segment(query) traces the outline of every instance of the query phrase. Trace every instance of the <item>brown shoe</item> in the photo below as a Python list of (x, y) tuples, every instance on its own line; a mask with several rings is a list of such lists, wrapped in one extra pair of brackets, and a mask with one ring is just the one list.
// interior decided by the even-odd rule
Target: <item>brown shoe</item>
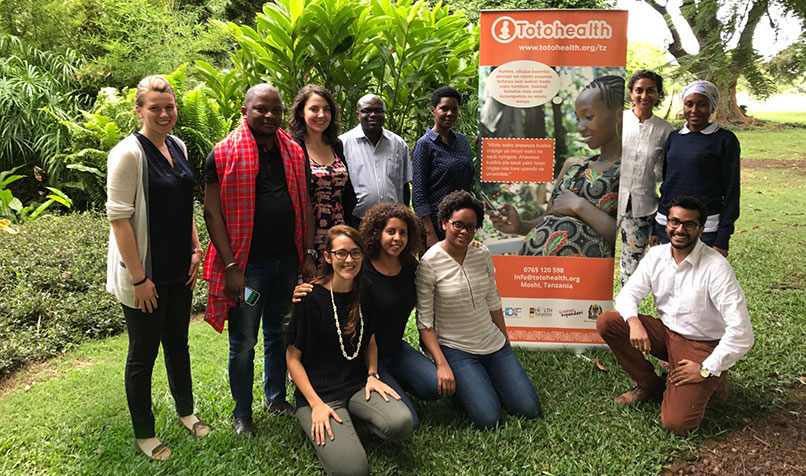
[(665, 389), (665, 379), (662, 377), (658, 377), (652, 387), (647, 389), (637, 385), (614, 399), (614, 403), (628, 405), (647, 400), (658, 402), (662, 400), (663, 393)]

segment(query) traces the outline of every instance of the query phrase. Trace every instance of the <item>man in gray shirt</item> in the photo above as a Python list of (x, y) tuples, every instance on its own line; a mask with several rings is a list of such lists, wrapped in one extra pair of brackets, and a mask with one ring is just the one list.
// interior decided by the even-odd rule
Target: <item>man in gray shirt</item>
[(385, 121), (385, 104), (381, 98), (371, 93), (362, 97), (357, 103), (358, 126), (340, 136), (358, 202), (352, 214), (359, 220), (375, 204), (383, 202), (398, 202), (408, 205), (410, 201), (410, 183), (412, 179), (412, 171), (408, 148), (404, 140), (392, 132), (383, 128)]

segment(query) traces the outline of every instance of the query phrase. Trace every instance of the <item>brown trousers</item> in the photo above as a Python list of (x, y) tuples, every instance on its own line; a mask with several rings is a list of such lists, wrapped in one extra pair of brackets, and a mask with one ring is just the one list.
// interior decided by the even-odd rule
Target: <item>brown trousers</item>
[[(710, 377), (701, 383), (676, 386), (667, 384), (663, 397), (661, 409), (661, 420), (664, 427), (678, 435), (685, 435), (699, 425), (704, 416), (706, 405), (711, 397), (717, 391), (724, 397), (726, 371), (718, 377)], [(598, 332), (608, 345), (627, 374), (642, 388), (649, 389), (656, 382), (657, 376), (651, 363), (636, 349), (631, 345), (629, 337), (629, 326), (617, 311), (605, 311), (597, 319)], [(668, 329), (659, 319), (639, 314), (638, 317), (645, 328), (651, 344), (651, 354), (659, 359), (668, 361), (670, 370), (674, 370), (683, 358), (700, 363), (710, 355), (719, 341), (695, 341), (687, 339)]]

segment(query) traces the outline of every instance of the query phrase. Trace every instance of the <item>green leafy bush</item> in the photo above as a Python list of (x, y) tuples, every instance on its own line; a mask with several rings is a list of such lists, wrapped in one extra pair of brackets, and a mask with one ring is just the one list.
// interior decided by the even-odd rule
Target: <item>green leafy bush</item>
[[(64, 351), (85, 340), (105, 337), (122, 332), (125, 328), (121, 309), (115, 298), (105, 290), (107, 246), (109, 226), (105, 216), (95, 213), (75, 213), (58, 217), (44, 217), (17, 227), (18, 233), (0, 235), (0, 353), (0, 376), (7, 374), (27, 362), (52, 356)], [(201, 281), (194, 292), (194, 311), (203, 310), (206, 299), (207, 285)], [(203, 225), (198, 228), (203, 243), (209, 242)], [(204, 224), (197, 206), (196, 223)]]
[(321, 83), (333, 93), (340, 107), (345, 129), (357, 123), (354, 109), (358, 98), (372, 91), (385, 99), (388, 111), (386, 127), (413, 143), (431, 120), (427, 106), (432, 89), (447, 84), (469, 91), (475, 91), (477, 80), (478, 27), (468, 23), (463, 14), (454, 14), (441, 3), (431, 6), (422, 0), (412, 3), (406, 0), (279, 0), (267, 3), (257, 17), (256, 27), (231, 23), (215, 22), (233, 37), (239, 47), (230, 56), (241, 81), (247, 84), (269, 81), (281, 90), (287, 104), (306, 83)]
[[(77, 209), (101, 209), (105, 203), (106, 167), (108, 153), (117, 143), (139, 127), (134, 108), (135, 89), (124, 89), (104, 88), (99, 91), (94, 106), (88, 111), (82, 111), (82, 120), (63, 120), (59, 122), (69, 132), (70, 146), (62, 153), (54, 155), (46, 164), (51, 175), (59, 178), (65, 187), (73, 188), (78, 196), (74, 197)], [(202, 200), (204, 161), (215, 144), (228, 133), (233, 123), (233, 118), (225, 118), (215, 97), (206, 86), (187, 76), (187, 65), (183, 65), (174, 72), (165, 76), (173, 85), (177, 98), (178, 119), (172, 133), (184, 141), (187, 147), (189, 163), (196, 179), (196, 197)]]
[(79, 105), (77, 71), (84, 62), (83, 56), (76, 52), (68, 50), (63, 53), (48, 52), (32, 47), (19, 38), (0, 31), (0, 115), (2, 122), (0, 129), (0, 169), (5, 169), (32, 162), (39, 157), (57, 153), (67, 142), (62, 129), (51, 118), (67, 119), (75, 115)]
[[(63, 51), (66, 47), (81, 52), (88, 59), (80, 68), (82, 82), (87, 92), (97, 91), (102, 86), (131, 87), (143, 76), (161, 71), (170, 71), (189, 60), (201, 58), (210, 60), (223, 59), (226, 46), (218, 29), (206, 22), (209, 12), (205, 8), (182, 1), (128, 0), (3, 0), (0, 4), (0, 30), (16, 35), (32, 46), (49, 51)], [(217, 0), (204, 3), (224, 3)]]

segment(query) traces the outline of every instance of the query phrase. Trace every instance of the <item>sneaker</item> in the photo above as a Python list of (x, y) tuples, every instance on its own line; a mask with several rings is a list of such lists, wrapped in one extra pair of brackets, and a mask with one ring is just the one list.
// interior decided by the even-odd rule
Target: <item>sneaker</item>
[(277, 415), (283, 415), (291, 417), (294, 417), (296, 413), (295, 407), (289, 403), (285, 401), (276, 401), (269, 403), (264, 400), (263, 406), (264, 410), (270, 413)]
[(241, 417), (234, 417), (232, 425), (235, 436), (252, 437), (254, 429), (253, 421), (251, 416), (245, 416)]
[(637, 385), (614, 399), (614, 403), (629, 405), (642, 401), (650, 400), (659, 403), (662, 399), (665, 388), (665, 379), (662, 377), (658, 377), (653, 385), (648, 389)]

